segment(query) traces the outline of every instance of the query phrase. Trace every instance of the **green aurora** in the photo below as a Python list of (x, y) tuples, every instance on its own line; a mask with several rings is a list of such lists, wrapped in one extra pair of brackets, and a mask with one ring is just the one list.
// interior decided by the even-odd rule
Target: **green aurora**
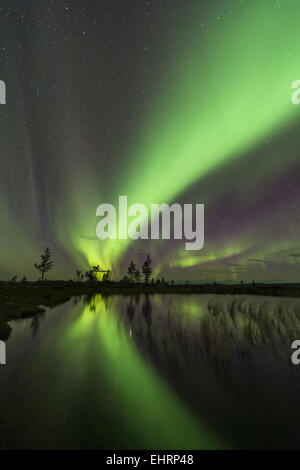
[[(2, 225), (1, 255), (3, 274), (8, 276), (21, 269), (32, 276), (32, 265), (38, 249), (53, 239), (58, 271), (63, 275), (72, 275), (67, 265), (85, 269), (92, 264), (98, 264), (105, 269), (112, 267), (116, 277), (120, 276), (128, 259), (136, 253), (135, 242), (115, 240), (98, 241), (95, 234), (97, 206), (104, 202), (117, 203), (119, 194), (127, 195), (130, 204), (136, 202), (144, 204), (182, 202), (205, 203), (207, 231), (204, 249), (198, 253), (183, 252), (182, 244), (150, 242), (142, 246), (142, 251), (151, 253), (155, 261), (157, 275), (161, 273), (181, 279), (226, 279), (234, 281), (244, 278), (275, 279), (283, 273), (283, 279), (294, 279), (299, 271), (297, 256), (297, 221), (292, 220), (294, 211), (286, 210), (285, 199), (278, 211), (263, 208), (264, 225), (258, 225), (253, 209), (265, 195), (275, 191), (280, 178), (297, 165), (297, 128), (299, 109), (291, 103), (291, 83), (299, 77), (298, 54), (300, 41), (299, 16), (299, 3), (295, 0), (285, 3), (277, 1), (264, 2), (258, 1), (240, 1), (216, 2), (205, 12), (195, 1), (179, 10), (176, 33), (171, 36), (169, 48), (161, 48), (165, 53), (155, 66), (155, 79), (146, 84), (150, 97), (139, 110), (137, 119), (115, 168), (111, 162), (107, 171), (101, 154), (95, 154), (81, 107), (77, 102), (68, 108), (69, 120), (63, 120), (63, 100), (71, 99), (76, 87), (76, 80), (71, 72), (62, 76), (55, 100), (43, 113), (57, 120), (53, 139), (47, 150), (47, 164), (42, 173), (42, 206), (38, 200), (41, 196), (19, 186), (14, 162), (7, 162), (1, 175)], [(240, 208), (254, 218), (250, 227), (242, 222), (226, 232), (225, 238), (219, 228), (225, 213), (228, 226), (239, 214), (222, 211), (222, 201), (230, 189)], [(27, 165), (32, 159), (32, 145), (23, 121), (25, 112), (16, 119)], [(56, 60), (65, 60), (68, 51), (63, 49)], [(102, 98), (93, 90), (89, 90), (93, 101)], [(274, 235), (274, 226), (279, 221), (281, 226), (280, 233)], [(18, 199), (14, 205), (12, 191), (16, 186)], [(48, 209), (41, 222), (40, 208)], [(41, 62), (47, 67), (45, 57), (37, 53)], [(56, 191), (52, 190), (52, 178), (56, 178)], [(51, 237), (44, 229), (51, 224)], [(97, 119), (93, 125), (97, 133)], [(100, 139), (103, 129), (98, 128)]]

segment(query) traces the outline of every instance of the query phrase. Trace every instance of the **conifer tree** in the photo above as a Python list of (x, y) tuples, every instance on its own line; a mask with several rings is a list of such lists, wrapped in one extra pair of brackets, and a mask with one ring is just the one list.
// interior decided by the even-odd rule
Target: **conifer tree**
[(47, 247), (44, 252), (41, 256), (41, 263), (39, 264), (35, 263), (34, 266), (37, 270), (41, 272), (41, 279), (43, 282), (45, 275), (45, 273), (52, 269), (54, 265), (54, 263), (51, 259), (52, 254), (51, 253), (50, 249)]

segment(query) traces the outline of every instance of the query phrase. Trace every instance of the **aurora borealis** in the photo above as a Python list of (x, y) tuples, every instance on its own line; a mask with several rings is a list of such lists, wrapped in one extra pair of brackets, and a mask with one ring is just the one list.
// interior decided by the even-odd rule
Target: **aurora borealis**
[[(14, 1), (0, 0), (0, 79), (6, 82), (8, 104), (0, 106), (0, 278), (8, 279), (15, 274), (35, 278), (33, 264), (45, 246), (49, 245), (55, 257), (54, 278), (73, 278), (76, 269), (86, 270), (91, 263), (113, 269), (113, 277), (119, 279), (132, 256), (140, 262), (146, 252), (151, 253), (156, 274), (174, 280), (225, 281), (269, 281), (298, 282), (300, 277), (300, 224), (299, 177), (300, 107), (291, 103), (292, 82), (300, 78), (300, 6), (298, 1), (221, 0), (203, 1), (152, 0)], [(116, 204), (119, 195), (127, 195), (130, 204), (181, 203), (205, 204), (205, 245), (200, 252), (185, 251), (180, 240), (161, 241), (99, 240), (96, 236), (96, 207), (103, 203)]]

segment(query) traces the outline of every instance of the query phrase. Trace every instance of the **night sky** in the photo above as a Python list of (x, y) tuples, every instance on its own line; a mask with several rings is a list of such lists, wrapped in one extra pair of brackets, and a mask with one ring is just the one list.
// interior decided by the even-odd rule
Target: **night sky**
[[(8, 279), (14, 275), (36, 279), (38, 275), (33, 266), (46, 245), (52, 250), (56, 268), (47, 277), (73, 279), (76, 269), (87, 270), (90, 265), (100, 264), (103, 269), (112, 268), (114, 280), (123, 275), (131, 258), (141, 263), (146, 252), (152, 255), (155, 276), (184, 281), (300, 281), (300, 107), (291, 103), (292, 81), (300, 79), (300, 4), (298, 0), (212, 0), (208, 1), (190, 0), (71, 0), (0, 0), (0, 77), (7, 85), (7, 105), (0, 105), (0, 279)], [(184, 241), (100, 241), (96, 236), (96, 207), (103, 203), (117, 204), (119, 195), (127, 195), (130, 203), (205, 203), (205, 243), (202, 251), (184, 251)]]

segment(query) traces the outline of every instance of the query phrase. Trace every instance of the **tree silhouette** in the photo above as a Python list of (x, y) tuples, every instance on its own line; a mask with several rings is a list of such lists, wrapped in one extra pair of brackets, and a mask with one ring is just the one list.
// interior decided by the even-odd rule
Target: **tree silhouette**
[(82, 273), (82, 271), (80, 270), (76, 270), (77, 282), (81, 282), (80, 281)]
[(147, 254), (147, 256), (142, 268), (143, 273), (145, 282), (147, 285), (149, 282), (149, 281), (152, 271), (151, 265), (152, 261), (149, 254)]
[(34, 266), (37, 270), (41, 272), (41, 279), (43, 282), (45, 274), (45, 273), (52, 269), (55, 262), (51, 261), (51, 257), (52, 255), (50, 249), (47, 247), (44, 252), (41, 256), (41, 263), (39, 264), (35, 263)]
[(93, 282), (97, 281), (97, 273), (102, 272), (98, 264), (97, 266), (93, 266), (90, 270), (86, 271), (85, 276), (89, 282)]
[(138, 281), (138, 284), (141, 280), (141, 274), (139, 270), (137, 269), (136, 268), (135, 275), (135, 279), (137, 283)]
[(128, 276), (131, 282), (134, 282), (137, 269), (135, 264), (132, 259), (129, 265), (127, 270)]
[(111, 280), (111, 276), (112, 272), (111, 270), (107, 270), (103, 275), (102, 281), (109, 281)]
[(101, 272), (101, 269), (99, 265), (95, 266), (94, 267), (93, 265), (92, 270), (94, 274), (96, 282), (98, 280), (97, 275), (97, 274)]
[(85, 272), (85, 276), (87, 280), (87, 281), (92, 282), (97, 280), (96, 275), (92, 269), (89, 270)]

